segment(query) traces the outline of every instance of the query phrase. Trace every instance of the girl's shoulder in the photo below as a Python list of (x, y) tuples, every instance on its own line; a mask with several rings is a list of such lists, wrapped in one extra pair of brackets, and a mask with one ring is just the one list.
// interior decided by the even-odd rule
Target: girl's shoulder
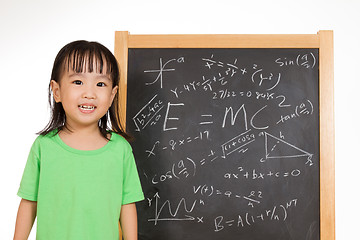
[(132, 148), (129, 142), (121, 135), (117, 133), (113, 132), (111, 132), (111, 138), (110, 140), (114, 146), (115, 144), (116, 146), (126, 150), (132, 152)]
[(46, 139), (50, 139), (54, 137), (58, 134), (58, 129), (55, 129), (45, 134), (37, 133), (39, 134), (35, 140), (36, 141), (41, 141)]
[(56, 134), (57, 136), (57, 131), (52, 131), (45, 135), (39, 135), (37, 136), (32, 144), (30, 151), (32, 153), (38, 156), (40, 156), (40, 151), (41, 153), (42, 149), (48, 148), (54, 145), (55, 139)]
[(50, 132), (46, 134), (41, 134), (36, 137), (35, 142), (47, 141), (45, 140), (49, 139), (53, 139), (58, 133), (58, 130), (56, 129), (54, 130), (53, 130)]
[(121, 135), (115, 132), (110, 132), (111, 136), (110, 142), (111, 141), (113, 141), (120, 144), (129, 145), (130, 147), (130, 143)]

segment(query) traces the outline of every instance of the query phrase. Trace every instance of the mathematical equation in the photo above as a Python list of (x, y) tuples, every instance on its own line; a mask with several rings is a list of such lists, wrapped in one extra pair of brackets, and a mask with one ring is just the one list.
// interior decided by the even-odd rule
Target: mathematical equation
[(254, 225), (256, 223), (267, 221), (285, 221), (288, 217), (288, 212), (289, 208), (295, 208), (297, 204), (297, 199), (293, 199), (286, 203), (278, 205), (271, 208), (255, 214), (252, 214), (248, 212), (242, 214), (238, 214), (235, 219), (224, 219), (224, 216), (219, 216), (214, 219), (214, 231), (217, 232), (224, 230), (225, 227), (244, 227), (245, 225), (250, 226)]

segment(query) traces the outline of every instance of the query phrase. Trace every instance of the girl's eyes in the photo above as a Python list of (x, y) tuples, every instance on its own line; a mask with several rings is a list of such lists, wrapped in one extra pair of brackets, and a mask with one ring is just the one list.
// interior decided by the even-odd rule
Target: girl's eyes
[(73, 83), (77, 85), (82, 85), (82, 81), (78, 80), (73, 81)]
[[(80, 80), (76, 80), (72, 82), (76, 85), (83, 85), (83, 82)], [(107, 85), (103, 82), (100, 82), (96, 84), (96, 86), (100, 87), (104, 87)]]

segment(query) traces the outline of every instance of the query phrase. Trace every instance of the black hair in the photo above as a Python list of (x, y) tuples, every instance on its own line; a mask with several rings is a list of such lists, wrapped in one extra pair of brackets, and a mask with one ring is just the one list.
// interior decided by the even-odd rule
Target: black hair
[[(65, 124), (66, 120), (66, 116), (61, 102), (56, 103), (52, 95), (51, 84), (51, 80), (53, 80), (60, 84), (60, 80), (64, 71), (69, 71), (70, 67), (75, 73), (90, 72), (96, 71), (95, 72), (109, 75), (112, 82), (112, 87), (119, 86), (120, 73), (117, 61), (114, 55), (103, 45), (97, 42), (91, 42), (83, 40), (80, 40), (69, 43), (62, 48), (57, 55), (54, 62), (48, 90), (48, 98), (51, 110), (51, 117), (46, 127), (41, 131), (36, 134), (45, 135), (55, 130), (59, 131), (67, 127)], [(129, 140), (132, 138), (126, 132), (120, 123), (119, 94), (116, 94), (111, 106), (105, 115), (100, 119), (98, 124), (101, 133), (105, 138), (109, 140), (107, 136), (109, 130), (124, 137), (125, 139)], [(109, 123), (111, 123), (111, 128), (109, 127)]]

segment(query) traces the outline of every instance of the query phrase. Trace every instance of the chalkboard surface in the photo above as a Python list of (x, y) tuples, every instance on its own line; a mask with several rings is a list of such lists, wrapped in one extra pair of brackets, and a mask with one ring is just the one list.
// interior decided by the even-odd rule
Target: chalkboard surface
[(132, 145), (146, 200), (137, 204), (140, 240), (150, 239), (155, 240), (240, 239), (315, 240), (320, 238), (319, 201), (319, 84), (318, 49), (128, 49), (127, 130), (136, 138)]

